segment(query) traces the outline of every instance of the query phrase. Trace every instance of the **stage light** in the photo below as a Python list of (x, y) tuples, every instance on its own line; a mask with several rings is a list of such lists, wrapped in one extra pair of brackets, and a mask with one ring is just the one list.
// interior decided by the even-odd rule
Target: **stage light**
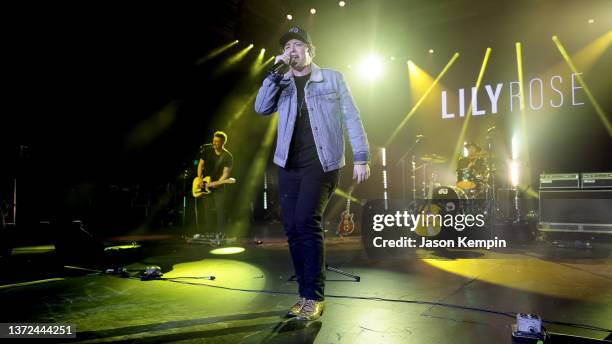
[(383, 70), (383, 65), (382, 61), (379, 57), (375, 55), (371, 55), (362, 60), (360, 64), (360, 72), (362, 77), (366, 79), (373, 80), (377, 78), (382, 74)]
[[(480, 87), (482, 80), (492, 49), (488, 47), (485, 52), (482, 64), (476, 82), (475, 88), (472, 94), (472, 101), (470, 101), (463, 124), (454, 150), (452, 156), (456, 157), (460, 154), (462, 146), (469, 123), (473, 115), (477, 113), (477, 108), (475, 109), (473, 108), (474, 104), (474, 97), (477, 93)], [(454, 159), (451, 164), (451, 170), (455, 170), (457, 166), (458, 161)]]
[(310, 13), (314, 15), (315, 13), (316, 15), (316, 9), (315, 8), (311, 8), (310, 11)]
[[(424, 101), (424, 100), (434, 88), (435, 88), (439, 81), (445, 74), (459, 56), (457, 51), (452, 57), (447, 64), (443, 69), (425, 92), (408, 113), (390, 136), (386, 142), (385, 147), (391, 146), (390, 145), (397, 136), (401, 130), (408, 121), (414, 114)], [(408, 60), (407, 63), (410, 72), (411, 65), (413, 68), (414, 64), (411, 60)]]
[(382, 147), (384, 148), (381, 148), (381, 154), (383, 173), (383, 189), (384, 193), (383, 194), (384, 204), (385, 210), (388, 209), (388, 176), (387, 172), (386, 155), (386, 148)]
[(345, 1), (339, 1), (338, 5), (341, 7), (344, 7), (346, 5)]
[(261, 70), (265, 67), (266, 63), (264, 63), (265, 48), (262, 48), (256, 59), (255, 59), (251, 65), (249, 75), (252, 78), (258, 75)]
[(390, 56), (390, 60), (394, 61), (395, 60), (395, 56)]
[(244, 58), (246, 55), (254, 46), (255, 45), (251, 44), (246, 47), (229, 58), (226, 62), (222, 69), (228, 68), (230, 66), (235, 64)]
[(519, 183), (519, 173), (518, 162), (514, 160), (510, 162), (510, 178), (511, 184), (513, 187), (517, 187)]
[(596, 21), (595, 20), (591, 18), (591, 19), (588, 20), (589, 25), (590, 24), (592, 24)]
[(347, 64), (347, 68), (351, 69), (352, 67), (353, 66), (349, 64), (348, 66)]
[(434, 51), (433, 49), (429, 49), (428, 51), (431, 55), (432, 53), (433, 55)]
[[(612, 124), (605, 112), (593, 95), (590, 89), (584, 80), (582, 76), (582, 72), (579, 72), (574, 63), (572, 59), (567, 52), (557, 36), (552, 36), (553, 41), (556, 45), (562, 56), (571, 70), (576, 76), (576, 78), (586, 94), (595, 111), (599, 117), (603, 125), (607, 130), (610, 137), (612, 137)], [(607, 41), (606, 46), (608, 45), (612, 39), (612, 29), (603, 37)]]
[(267, 200), (268, 196), (267, 194), (268, 189), (267, 172), (264, 172), (264, 181), (263, 200), (263, 209), (266, 210), (268, 209), (268, 204)]
[(385, 167), (386, 167), (386, 150), (383, 146), (382, 150), (381, 155), (382, 153), (382, 166)]
[(240, 253), (245, 251), (245, 249), (241, 247), (223, 247), (225, 248), (220, 248), (211, 250), (210, 252), (211, 254), (220, 255), (224, 255), (235, 254)]
[[(528, 140), (527, 122), (527, 118), (525, 110), (525, 95), (523, 87), (524, 83), (523, 74), (522, 49), (520, 41), (515, 43), (517, 66), (518, 78), (519, 82), (520, 120), (521, 136), (524, 141), (524, 147), (529, 147)], [(530, 166), (530, 159), (529, 152), (526, 148), (525, 155), (523, 159), (526, 163), (525, 166)], [(531, 185), (531, 178), (528, 170), (526, 174), (526, 182)], [(516, 155), (518, 158), (518, 141), (517, 144), (516, 151)]]
[(519, 144), (517, 136), (516, 135), (512, 137), (511, 144), (511, 151), (512, 159), (514, 160), (518, 159), (519, 153)]
[(222, 46), (216, 48), (211, 51), (205, 56), (199, 59), (196, 63), (198, 65), (202, 64), (207, 61), (219, 55), (233, 46), (238, 44), (239, 40), (235, 40), (231, 42)]
[(293, 18), (291, 14), (289, 14), (285, 17), (289, 20), (292, 20)]

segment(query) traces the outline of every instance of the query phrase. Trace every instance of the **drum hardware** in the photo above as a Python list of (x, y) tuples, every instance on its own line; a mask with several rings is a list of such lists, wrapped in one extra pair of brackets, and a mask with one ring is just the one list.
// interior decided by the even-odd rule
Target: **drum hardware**
[(421, 134), (417, 134), (413, 143), (409, 149), (404, 154), (399, 160), (397, 164), (402, 164), (402, 187), (403, 199), (406, 199), (407, 193), (407, 187), (406, 183), (407, 177), (407, 157), (410, 156), (411, 184), (412, 188), (411, 192), (413, 202), (416, 201), (416, 170), (418, 169), (416, 166), (416, 155), (412, 154), (416, 147), (424, 140), (425, 136)]

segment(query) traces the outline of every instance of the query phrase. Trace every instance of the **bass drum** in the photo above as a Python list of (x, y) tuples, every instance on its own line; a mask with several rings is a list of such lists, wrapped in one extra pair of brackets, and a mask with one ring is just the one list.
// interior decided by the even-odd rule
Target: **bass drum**
[(434, 204), (435, 202), (441, 209), (441, 213), (452, 214), (462, 213), (466, 202), (468, 201), (468, 196), (461, 188), (454, 186), (448, 185), (441, 186), (434, 188), (432, 196)]

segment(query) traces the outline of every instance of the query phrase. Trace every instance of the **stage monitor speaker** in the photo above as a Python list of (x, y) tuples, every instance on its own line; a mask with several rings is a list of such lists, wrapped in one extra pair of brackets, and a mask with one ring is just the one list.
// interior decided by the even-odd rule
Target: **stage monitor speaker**
[(540, 191), (539, 208), (540, 212), (539, 216), (540, 230), (547, 231), (577, 231), (593, 233), (605, 233), (612, 234), (612, 190), (568, 190), (562, 191), (552, 190)]

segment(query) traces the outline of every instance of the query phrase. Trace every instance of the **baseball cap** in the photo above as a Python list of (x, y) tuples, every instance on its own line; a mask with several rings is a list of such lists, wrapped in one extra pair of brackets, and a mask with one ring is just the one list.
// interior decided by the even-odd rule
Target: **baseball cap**
[(282, 35), (279, 41), (281, 47), (285, 45), (289, 40), (293, 39), (297, 39), (303, 42), (308, 44), (312, 44), (312, 41), (310, 36), (306, 31), (299, 27), (295, 26), (296, 27), (291, 27), (287, 32)]

